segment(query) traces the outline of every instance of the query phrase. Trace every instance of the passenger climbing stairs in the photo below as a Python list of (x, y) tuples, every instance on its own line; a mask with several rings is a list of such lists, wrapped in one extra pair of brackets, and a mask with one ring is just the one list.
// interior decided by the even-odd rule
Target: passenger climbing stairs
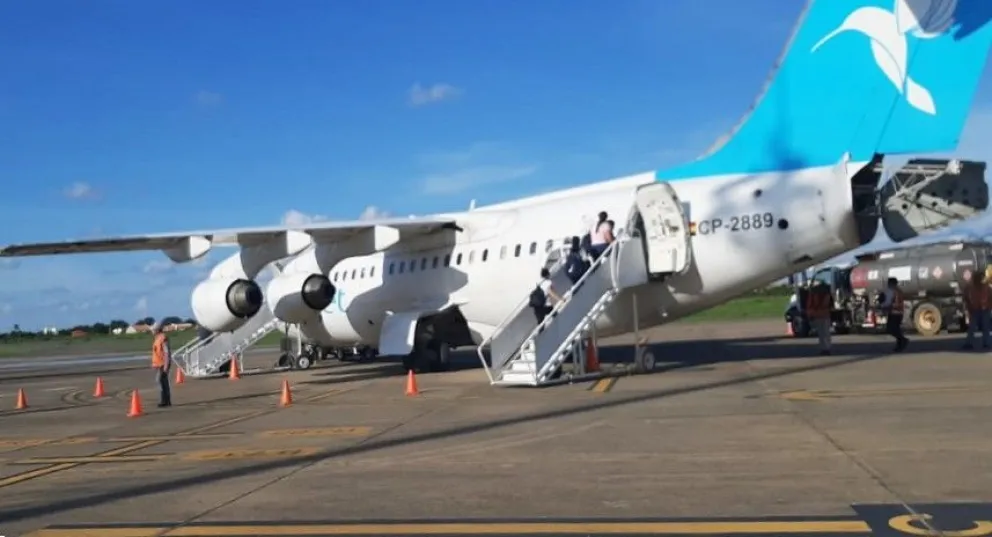
[[(689, 226), (681, 204), (671, 186), (665, 182), (641, 186), (637, 194), (637, 211), (634, 219), (626, 228), (630, 233), (621, 236), (594, 262), (580, 280), (572, 285), (564, 272), (563, 259), (556, 263), (551, 270), (552, 286), (558, 290), (565, 290), (562, 302), (555, 304), (551, 313), (539, 325), (526, 297), (514, 311), (479, 348), (478, 353), (492, 385), (540, 386), (554, 381), (568, 357), (572, 356), (579, 375), (584, 372), (585, 340), (594, 332), (596, 322), (608, 312), (623, 290), (645, 284), (651, 279), (684, 272), (690, 265), (690, 239)], [(487, 348), (489, 352), (488, 365), (485, 354)]]

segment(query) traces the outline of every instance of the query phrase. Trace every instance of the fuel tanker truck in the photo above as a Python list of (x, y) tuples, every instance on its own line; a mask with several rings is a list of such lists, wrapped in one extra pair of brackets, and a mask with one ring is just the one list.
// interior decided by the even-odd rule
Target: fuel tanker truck
[(946, 241), (917, 246), (901, 247), (859, 255), (853, 265), (845, 267), (826, 267), (816, 270), (808, 280), (797, 286), (796, 301), (788, 307), (785, 316), (795, 337), (809, 337), (813, 331), (803, 309), (809, 289), (819, 283), (829, 286), (833, 299), (831, 318), (835, 333), (842, 334), (853, 332), (882, 332), (886, 323), (886, 316), (879, 305), (889, 277), (898, 278), (905, 297), (904, 329), (912, 329), (924, 336), (932, 336), (943, 330), (966, 331), (968, 319), (962, 293), (975, 271), (983, 271), (992, 260), (992, 244), (985, 242)]

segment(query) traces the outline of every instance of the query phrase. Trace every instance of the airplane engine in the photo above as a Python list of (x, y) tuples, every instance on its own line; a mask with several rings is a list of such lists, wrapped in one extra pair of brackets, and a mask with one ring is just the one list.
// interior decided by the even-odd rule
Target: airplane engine
[(251, 280), (229, 278), (204, 280), (194, 288), (191, 299), (193, 312), (199, 325), (213, 332), (228, 332), (237, 329), (258, 312), (264, 303), (261, 289), (257, 283)]
[(300, 323), (313, 318), (317, 314), (332, 304), (336, 290), (334, 286), (325, 275), (311, 273), (283, 274), (275, 278), (268, 284), (267, 293), (269, 306), (276, 317), (283, 321), (291, 323)]

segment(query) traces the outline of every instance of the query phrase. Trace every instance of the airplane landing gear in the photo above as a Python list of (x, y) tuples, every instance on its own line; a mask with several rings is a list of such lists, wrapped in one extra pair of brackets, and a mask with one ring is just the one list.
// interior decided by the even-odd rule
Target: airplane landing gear
[(439, 372), (448, 370), (450, 367), (451, 346), (447, 343), (434, 340), (429, 340), (421, 344), (416, 346), (412, 352), (403, 358), (403, 365), (405, 369), (415, 371), (416, 373), (431, 372)]

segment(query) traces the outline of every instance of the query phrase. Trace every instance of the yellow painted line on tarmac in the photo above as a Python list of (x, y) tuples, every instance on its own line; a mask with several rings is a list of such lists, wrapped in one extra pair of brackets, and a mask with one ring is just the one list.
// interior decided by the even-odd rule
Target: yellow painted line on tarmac
[(133, 442), (156, 441), (191, 440), (226, 439), (238, 437), (243, 435), (243, 433), (207, 433), (205, 434), (162, 435), (123, 437), (113, 437), (100, 439), (101, 442)]
[(23, 465), (28, 464), (79, 464), (102, 463), (141, 462), (152, 462), (160, 460), (166, 457), (166, 455), (118, 455), (114, 456), (91, 456), (69, 457), (44, 457), (23, 459), (9, 462), (9, 464)]
[(264, 431), (258, 434), (267, 437), (288, 437), (292, 438), (307, 437), (346, 436), (367, 436), (372, 432), (372, 427), (362, 426), (342, 426), (340, 427), (310, 428), (292, 429), (284, 429)]
[(320, 452), (320, 448), (314, 447), (303, 447), (301, 448), (276, 448), (272, 449), (244, 448), (209, 450), (190, 452), (182, 455), (182, 460), (205, 462), (238, 460), (281, 459), (308, 456)]
[(47, 528), (30, 534), (24, 537), (223, 537), (248, 536), (410, 535), (514, 535), (567, 534), (585, 535), (594, 534), (741, 535), (746, 534), (870, 534), (870, 527), (864, 522), (855, 520), (845, 521), (711, 521), (689, 522), (536, 522), (515, 523), (511, 522), (465, 523), (300, 524), (202, 525), (147, 527), (74, 528), (70, 527)]
[(610, 391), (614, 386), (618, 380), (618, 377), (613, 376), (611, 377), (605, 377), (598, 380), (594, 383), (590, 390), (595, 393), (606, 393)]

